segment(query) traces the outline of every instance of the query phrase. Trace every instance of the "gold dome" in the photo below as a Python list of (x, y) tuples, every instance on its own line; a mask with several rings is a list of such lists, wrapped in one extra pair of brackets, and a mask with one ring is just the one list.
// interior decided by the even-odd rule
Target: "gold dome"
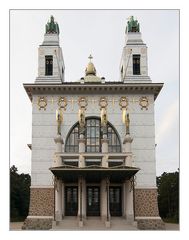
[(94, 65), (91, 61), (92, 57), (91, 55), (89, 56), (90, 62), (88, 64), (87, 68), (86, 66), (85, 74), (86, 76), (91, 75), (97, 76), (96, 75), (96, 70)]

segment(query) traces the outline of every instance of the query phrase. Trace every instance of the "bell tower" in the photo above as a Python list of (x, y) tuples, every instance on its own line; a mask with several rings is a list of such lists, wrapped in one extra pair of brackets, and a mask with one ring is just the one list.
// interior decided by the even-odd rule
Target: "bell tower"
[(120, 66), (120, 69), (121, 81), (126, 82), (147, 82), (151, 81), (148, 75), (147, 51), (147, 45), (143, 42), (140, 30), (140, 26), (137, 20), (136, 19), (135, 21), (133, 16), (131, 16), (128, 21), (125, 33), (125, 45), (123, 49)]
[(35, 81), (35, 83), (50, 83), (50, 84), (54, 83), (59, 84), (64, 82), (64, 75), (65, 69), (63, 56), (61, 47), (59, 45), (59, 28), (58, 23), (55, 22), (53, 16), (51, 16), (50, 19), (46, 25), (43, 44), (39, 46), (38, 51), (38, 75)]

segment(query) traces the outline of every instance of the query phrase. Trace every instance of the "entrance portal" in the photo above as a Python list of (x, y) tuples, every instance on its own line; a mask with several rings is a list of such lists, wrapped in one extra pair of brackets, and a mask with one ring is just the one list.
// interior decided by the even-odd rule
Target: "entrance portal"
[(100, 216), (100, 188), (95, 186), (89, 186), (91, 187), (87, 187), (87, 215), (90, 216)]
[(70, 186), (65, 188), (65, 215), (70, 216), (76, 216), (78, 212), (78, 187), (74, 186)]
[(110, 212), (111, 216), (121, 216), (122, 214), (122, 210), (121, 205), (122, 207), (121, 196), (121, 187), (110, 187), (109, 190), (109, 194), (110, 198), (109, 196), (110, 208)]

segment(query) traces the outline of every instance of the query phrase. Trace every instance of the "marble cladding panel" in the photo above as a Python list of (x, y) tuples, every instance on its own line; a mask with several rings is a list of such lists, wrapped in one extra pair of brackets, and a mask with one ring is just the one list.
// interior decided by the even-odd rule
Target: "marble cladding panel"
[(52, 159), (49, 160), (51, 161), (44, 161), (46, 162), (41, 161), (33, 162), (32, 165), (32, 170), (33, 174), (35, 172), (44, 172), (48, 173), (49, 171), (49, 169), (52, 165)]
[(52, 157), (54, 156), (55, 147), (54, 145), (54, 149), (48, 150), (50, 149), (33, 149), (32, 152), (32, 162), (47, 162), (52, 161)]
[(150, 150), (148, 149), (149, 150), (139, 149), (133, 149), (133, 158), (136, 163), (137, 161), (137, 164), (141, 162), (143, 163), (144, 162), (149, 162), (154, 161), (155, 152), (155, 148)]
[(140, 169), (139, 172), (135, 175), (136, 177), (136, 186), (139, 187), (156, 187), (156, 175), (155, 171), (154, 173), (140, 173)]
[(151, 150), (155, 148), (155, 141), (153, 137), (149, 138), (135, 138), (137, 137), (133, 138), (132, 146), (133, 152), (136, 149), (140, 149), (149, 150), (147, 149)]
[(53, 174), (49, 171), (51, 170), (47, 170), (45, 171), (36, 171), (38, 172), (34, 171), (31, 171), (31, 185), (34, 186), (38, 185), (41, 186), (53, 185)]
[(141, 169), (139, 173), (140, 174), (155, 174), (156, 172), (156, 165), (154, 161), (148, 162), (136, 162), (135, 160), (135, 165)]
[(32, 141), (32, 150), (35, 149), (42, 149), (53, 150), (55, 149), (55, 145), (54, 140), (53, 138), (42, 137), (34, 138), (33, 136)]

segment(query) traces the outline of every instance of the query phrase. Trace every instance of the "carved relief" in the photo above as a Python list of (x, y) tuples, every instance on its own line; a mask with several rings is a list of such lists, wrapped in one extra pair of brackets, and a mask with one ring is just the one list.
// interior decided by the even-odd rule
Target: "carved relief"
[(47, 98), (42, 96), (40, 97), (38, 97), (37, 106), (38, 104), (39, 110), (43, 109), (46, 110), (47, 102)]
[(139, 101), (139, 105), (141, 106), (141, 110), (145, 109), (148, 110), (149, 102), (148, 98), (145, 96), (143, 97), (141, 97)]

